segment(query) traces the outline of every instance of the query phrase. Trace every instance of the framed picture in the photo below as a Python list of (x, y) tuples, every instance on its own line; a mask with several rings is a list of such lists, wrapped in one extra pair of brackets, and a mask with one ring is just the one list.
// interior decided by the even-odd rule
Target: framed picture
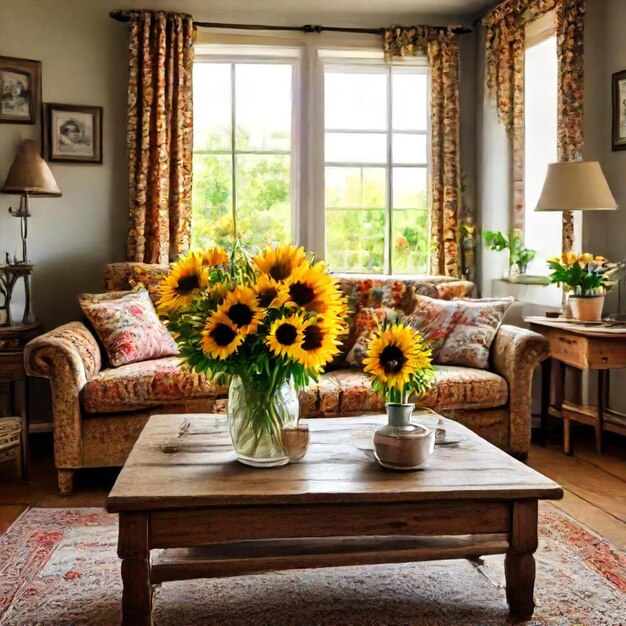
[(14, 123), (35, 124), (38, 118), (41, 100), (41, 62), (32, 60), (7, 57), (0, 56), (0, 123)]
[(626, 150), (626, 70), (623, 71), (613, 74), (612, 79), (613, 120), (612, 125), (612, 150)]
[(71, 162), (102, 163), (102, 107), (49, 103), (45, 103), (44, 108), (43, 141), (45, 158), (52, 162)]

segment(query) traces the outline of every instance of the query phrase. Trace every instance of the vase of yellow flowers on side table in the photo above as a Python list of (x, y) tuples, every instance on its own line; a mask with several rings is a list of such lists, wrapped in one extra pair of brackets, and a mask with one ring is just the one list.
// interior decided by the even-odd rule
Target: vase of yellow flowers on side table
[(549, 277), (550, 282), (558, 284), (568, 293), (568, 301), (573, 316), (577, 321), (591, 322), (601, 320), (604, 306), (605, 295), (619, 279), (624, 271), (624, 263), (610, 263), (606, 258), (588, 253), (578, 254), (569, 250), (558, 257), (549, 258), (547, 262), (552, 272)]
[(303, 249), (288, 245), (266, 248), (255, 256), (251, 256), (237, 242), (230, 253), (218, 247), (200, 252), (191, 252), (172, 265), (170, 273), (160, 284), (158, 309), (176, 340), (183, 360), (196, 371), (217, 380), (225, 376), (230, 379), (227, 415), (231, 437), (239, 462), (256, 467), (272, 467), (286, 464), (303, 456), (308, 442), (308, 429), (298, 424), (299, 410), (298, 391), (309, 384), (339, 352), (338, 336), (345, 330), (345, 301), (335, 281), (328, 273), (324, 263), (311, 260)]
[(400, 470), (409, 470), (421, 468), (427, 463), (433, 451), (435, 442), (435, 430), (411, 422), (411, 417), (415, 404), (408, 399), (414, 396), (420, 399), (431, 386), (434, 380), (434, 373), (431, 361), (431, 351), (417, 330), (399, 323), (394, 324), (384, 323), (371, 336), (364, 361), (364, 370), (371, 377), (373, 388), (385, 397), (388, 423), (374, 432), (374, 443), (376, 458), (383, 467)]

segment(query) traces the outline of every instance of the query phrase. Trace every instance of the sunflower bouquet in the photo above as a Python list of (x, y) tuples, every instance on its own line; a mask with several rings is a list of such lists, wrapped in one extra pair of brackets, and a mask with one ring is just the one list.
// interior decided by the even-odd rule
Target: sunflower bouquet
[(288, 461), (283, 442), (283, 428), (297, 421), (298, 407), (296, 392), (318, 376), (328, 362), (339, 353), (339, 337), (345, 329), (345, 301), (334, 280), (327, 272), (325, 264), (310, 259), (303, 249), (288, 245), (268, 247), (252, 257), (237, 242), (230, 253), (219, 247), (188, 254), (172, 264), (170, 273), (161, 281), (157, 309), (175, 338), (182, 358), (196, 371), (218, 380), (225, 376), (231, 379), (228, 408), (231, 435), (240, 460), (257, 466), (281, 464)]
[(412, 394), (421, 398), (433, 384), (435, 376), (431, 361), (431, 349), (418, 331), (401, 323), (390, 324), (386, 322), (374, 331), (369, 341), (364, 361), (364, 370), (372, 380), (372, 388), (383, 396), (388, 403), (407, 404)]

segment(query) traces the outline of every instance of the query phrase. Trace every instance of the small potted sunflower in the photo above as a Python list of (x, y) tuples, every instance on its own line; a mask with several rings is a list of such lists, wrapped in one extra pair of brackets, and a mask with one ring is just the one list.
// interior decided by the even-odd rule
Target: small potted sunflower
[(298, 391), (314, 379), (339, 352), (339, 337), (345, 330), (346, 305), (334, 279), (328, 274), (325, 264), (310, 259), (302, 248), (286, 245), (266, 249), (251, 257), (237, 242), (230, 253), (218, 247), (203, 251), (191, 252), (172, 264), (170, 273), (161, 281), (157, 309), (177, 341), (182, 359), (194, 369), (216, 380), (226, 376), (230, 381), (228, 408), (229, 428), (239, 462), (257, 467), (271, 467), (289, 463), (290, 443), (299, 413)]
[(372, 387), (385, 398), (388, 418), (388, 424), (378, 429), (373, 436), (377, 460), (384, 467), (404, 470), (420, 468), (427, 462), (434, 448), (435, 432), (431, 429), (411, 423), (411, 417), (416, 402), (408, 400), (422, 398), (434, 381), (434, 372), (431, 361), (431, 350), (418, 331), (409, 326), (398, 323), (393, 324), (383, 323), (371, 336), (364, 361), (364, 370), (372, 380)]

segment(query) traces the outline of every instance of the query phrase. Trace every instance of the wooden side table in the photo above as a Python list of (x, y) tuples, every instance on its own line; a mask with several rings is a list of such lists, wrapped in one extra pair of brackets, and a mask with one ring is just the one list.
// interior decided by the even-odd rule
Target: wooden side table
[[(29, 448), (28, 443), (29, 421), (29, 409), (28, 405), (29, 399), (28, 378), (24, 366), (24, 348), (27, 343), (42, 332), (42, 325), (39, 321), (35, 323), (11, 326), (0, 326), (0, 383), (7, 383), (9, 387), (9, 399), (10, 409), (13, 415), (21, 414), (22, 420), (21, 454), (22, 462), (22, 478), (28, 482), (29, 466)], [(17, 400), (16, 383), (23, 381), (21, 401), (20, 405), (21, 411), (17, 412), (18, 405)]]
[[(595, 430), (595, 444), (597, 453), (602, 454), (602, 435), (605, 430), (626, 436), (626, 415), (609, 409), (609, 377), (610, 369), (626, 368), (626, 327), (605, 326), (588, 326), (551, 318), (529, 317), (524, 320), (529, 324), (531, 329), (541, 334), (550, 342), (551, 358), (544, 361), (542, 365), (542, 401), (541, 432), (544, 439), (548, 415), (564, 420), (564, 436), (563, 445), (565, 454), (572, 454), (571, 429), (571, 421), (593, 426)], [(598, 371), (597, 402), (595, 406), (579, 405), (564, 399), (565, 365), (585, 371)], [(556, 364), (555, 403), (551, 405), (551, 365)]]

